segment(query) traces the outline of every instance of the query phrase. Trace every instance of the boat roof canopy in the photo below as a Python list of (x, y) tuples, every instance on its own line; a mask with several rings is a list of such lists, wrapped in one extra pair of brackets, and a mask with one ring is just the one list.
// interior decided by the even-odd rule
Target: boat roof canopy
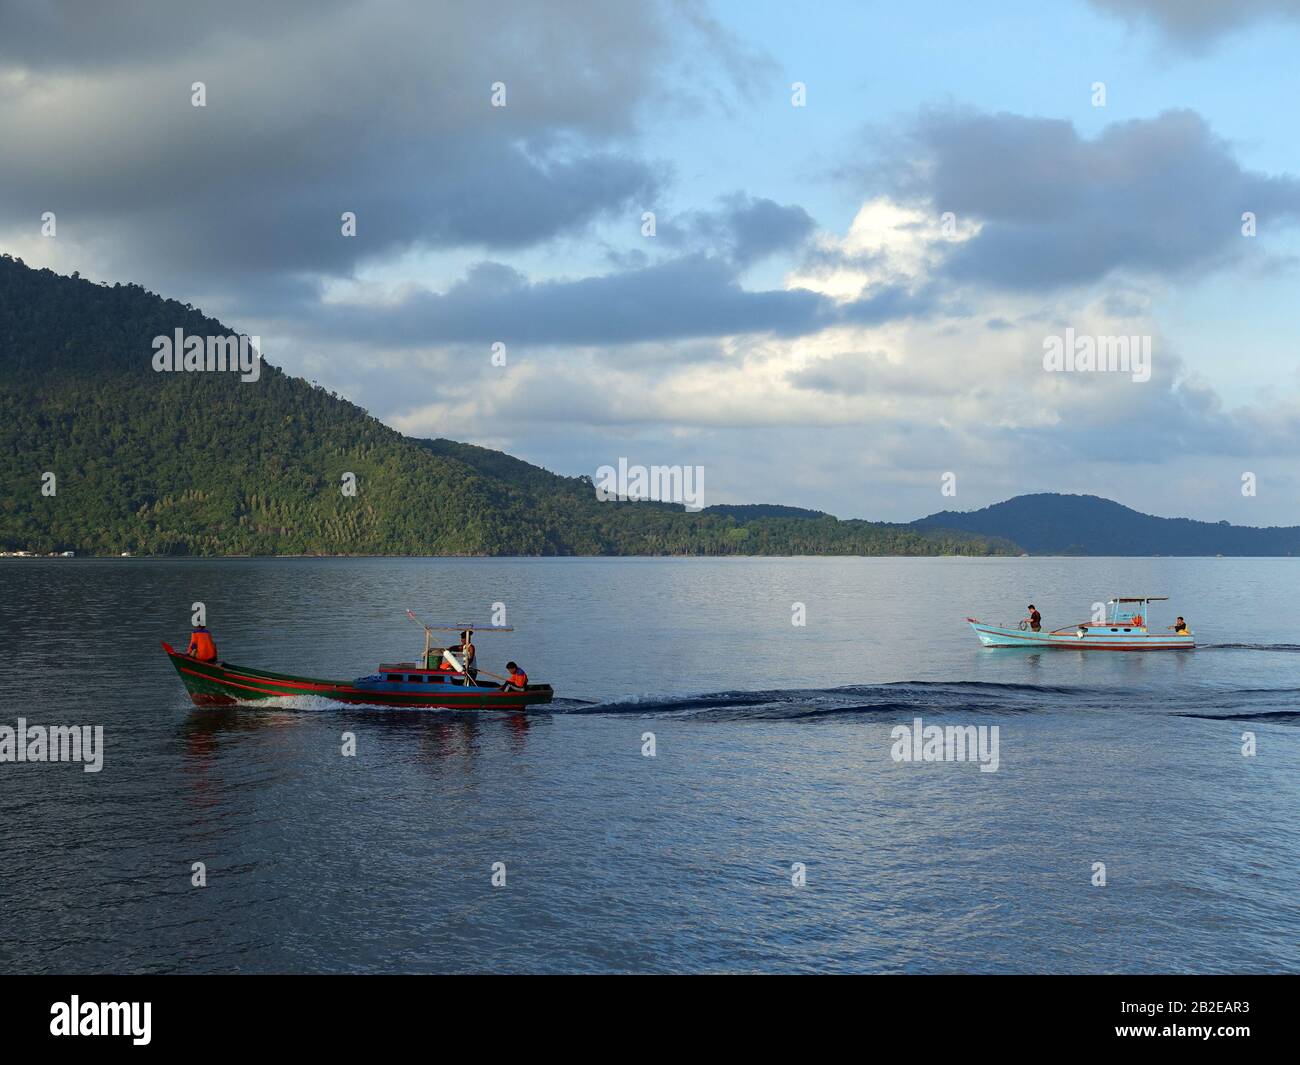
[(474, 623), (466, 623), (455, 625), (429, 625), (423, 626), (430, 631), (448, 631), (457, 632), (470, 631), (475, 633), (510, 632), (514, 631), (513, 627), (508, 626), (478, 625)]
[(1149, 602), (1158, 601), (1167, 601), (1169, 597), (1165, 596), (1143, 596), (1141, 597), (1116, 597), (1108, 601), (1111, 603)]

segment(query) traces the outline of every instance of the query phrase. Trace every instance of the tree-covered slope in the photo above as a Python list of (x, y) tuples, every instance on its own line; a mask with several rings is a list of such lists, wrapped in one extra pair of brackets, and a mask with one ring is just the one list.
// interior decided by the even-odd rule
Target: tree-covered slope
[[(152, 554), (860, 554), (1011, 553), (1015, 546), (966, 532), (774, 514), (747, 519), (725, 512), (690, 514), (671, 504), (597, 502), (589, 479), (561, 477), (501, 453), (452, 441), (407, 439), (349, 402), (263, 363), (259, 381), (244, 384), (236, 373), (158, 373), (153, 368), (153, 338), (182, 329), (188, 335), (228, 335), (231, 331), (191, 306), (164, 299), (133, 285), (102, 285), (29, 267), (0, 255), (0, 549)], [(357, 479), (354, 497), (340, 491), (348, 473)], [(46, 474), (53, 474), (53, 494), (42, 494)]]

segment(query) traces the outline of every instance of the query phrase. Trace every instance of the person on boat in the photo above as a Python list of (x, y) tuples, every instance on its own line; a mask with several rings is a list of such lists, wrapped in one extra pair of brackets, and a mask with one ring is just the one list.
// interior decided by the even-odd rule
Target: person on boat
[(1176, 634), (1185, 635), (1189, 634), (1186, 622), (1182, 616), (1177, 616), (1175, 624), (1171, 627)]
[(504, 692), (526, 690), (528, 683), (528, 676), (517, 663), (512, 661), (507, 663), (507, 669), (509, 673), (509, 680), (504, 684), (499, 689)]
[(1041, 614), (1033, 604), (1029, 604), (1027, 608), (1030, 612), (1028, 618), (1030, 629), (1036, 632), (1041, 630)]
[(451, 648), (452, 651), (458, 653), (460, 660), (464, 666), (467, 675), (471, 680), (476, 679), (478, 671), (475, 667), (476, 650), (472, 640), (472, 630), (466, 630), (461, 633), (462, 639), (461, 643)]
[(187, 655), (205, 663), (215, 663), (218, 659), (217, 649), (211, 634), (205, 626), (199, 625), (192, 629)]

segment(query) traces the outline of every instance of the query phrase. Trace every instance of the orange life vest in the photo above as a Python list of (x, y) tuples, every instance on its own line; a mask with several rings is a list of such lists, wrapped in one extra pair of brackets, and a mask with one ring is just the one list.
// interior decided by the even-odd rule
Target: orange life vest
[(526, 673), (520, 670), (511, 673), (510, 680), (511, 684), (520, 688), (526, 688), (528, 684), (528, 677)]
[(200, 661), (207, 662), (216, 662), (218, 657), (215, 643), (210, 633), (206, 630), (192, 632), (188, 652)]

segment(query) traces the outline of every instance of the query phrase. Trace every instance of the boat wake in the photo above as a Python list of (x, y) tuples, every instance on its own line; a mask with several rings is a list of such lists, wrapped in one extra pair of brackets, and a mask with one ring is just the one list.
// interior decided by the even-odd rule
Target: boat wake
[(858, 685), (824, 689), (737, 691), (670, 696), (648, 694), (604, 702), (557, 699), (554, 704), (531, 712), (556, 714), (633, 715), (716, 721), (810, 721), (852, 718), (896, 718), (986, 715), (1000, 716), (1119, 711), (1130, 716), (1145, 714), (1213, 720), (1243, 720), (1300, 725), (1300, 712), (1294, 709), (1299, 691), (1293, 688), (1190, 688), (1179, 693), (1175, 703), (1153, 700), (1148, 690), (1123, 687), (1046, 686), (981, 682), (908, 681), (875, 685)]
[(1110, 696), (1104, 690), (979, 682), (936, 682), (914, 681), (875, 685), (856, 685), (825, 689), (796, 689), (753, 691), (730, 691), (679, 696), (643, 695), (606, 702), (592, 703), (561, 699), (534, 712), (557, 714), (668, 716), (694, 719), (768, 721), (818, 720), (848, 717), (936, 715), (947, 713), (1012, 715), (1044, 712), (1050, 702), (1092, 703), (1102, 707)]
[[(1150, 691), (1121, 687), (1050, 686), (974, 681), (905, 681), (872, 685), (853, 685), (822, 689), (798, 688), (671, 695), (647, 693), (604, 702), (559, 696), (552, 703), (528, 708), (528, 716), (621, 715), (707, 721), (824, 721), (853, 719), (910, 720), (911, 716), (936, 717), (959, 715), (1017, 716), (1068, 713), (1114, 713), (1119, 707), (1125, 715), (1153, 714), (1190, 719), (1300, 725), (1300, 710), (1295, 709), (1300, 688), (1194, 688), (1182, 690), (1172, 705), (1151, 700)], [(197, 715), (244, 717), (264, 722), (268, 717), (306, 713), (343, 713), (403, 720), (430, 715), (455, 718), (511, 716), (508, 711), (458, 710), (345, 704), (315, 695), (300, 695), (255, 706), (198, 710)]]
[(1279, 710), (1250, 713), (1178, 713), (1172, 716), (1205, 720), (1228, 721), (1243, 721), (1300, 726), (1300, 711), (1292, 710)]
[(1208, 650), (1250, 650), (1280, 652), (1300, 652), (1300, 644), (1280, 643), (1214, 643), (1210, 644), (1200, 644), (1197, 649), (1201, 651)]

